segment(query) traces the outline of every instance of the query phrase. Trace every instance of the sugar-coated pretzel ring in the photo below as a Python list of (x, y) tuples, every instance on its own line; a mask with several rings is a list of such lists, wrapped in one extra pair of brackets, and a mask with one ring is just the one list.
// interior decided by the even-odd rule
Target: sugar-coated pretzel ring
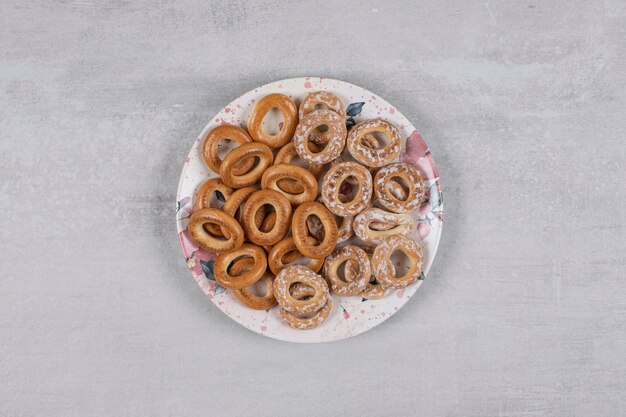
[[(331, 212), (323, 205), (317, 202), (304, 202), (294, 211), (292, 221), (292, 232), (295, 243), (299, 251), (305, 256), (311, 258), (323, 258), (331, 254), (335, 247), (338, 236), (338, 229), (334, 218)], [(307, 223), (307, 218), (314, 215), (318, 217), (324, 229), (324, 239), (317, 245), (312, 245), (308, 238), (309, 234)]]
[[(271, 308), (277, 304), (276, 300), (273, 294), (273, 282), (275, 277), (270, 271), (266, 271), (260, 279), (263, 280), (266, 286), (266, 291), (264, 295), (257, 295), (255, 294), (247, 288), (237, 289), (231, 289), (229, 292), (243, 304), (250, 308), (257, 310), (266, 310)], [(254, 259), (250, 258), (244, 258), (236, 261), (230, 267), (230, 274), (234, 276), (238, 276), (250, 270), (254, 265)]]
[[(224, 200), (228, 200), (233, 193), (233, 189), (227, 186), (218, 178), (213, 178), (207, 180), (201, 184), (196, 193), (196, 201), (195, 205), (196, 209), (211, 208), (211, 196), (213, 192), (222, 194)], [(208, 223), (204, 228), (212, 234), (218, 236), (223, 236), (220, 229), (217, 225)]]
[(294, 328), (301, 330), (305, 330), (314, 328), (320, 325), (328, 318), (333, 307), (333, 302), (331, 298), (328, 298), (324, 306), (309, 317), (299, 317), (296, 315), (286, 311), (282, 308), (279, 309), (280, 315), (285, 323)]
[[(214, 208), (198, 209), (193, 212), (189, 219), (188, 230), (191, 238), (202, 248), (210, 252), (217, 252), (219, 253), (233, 250), (241, 247), (244, 239), (244, 234), (242, 228), (233, 217), (228, 215), (222, 211)], [(222, 240), (209, 234), (205, 229), (206, 224), (214, 224), (220, 227), (228, 237), (226, 240)]]
[[(246, 131), (239, 126), (231, 125), (220, 125), (210, 131), (206, 137), (203, 146), (202, 156), (205, 163), (214, 173), (220, 173), (220, 166), (222, 161), (219, 156), (219, 145), (222, 140), (230, 140), (242, 145), (246, 143), (252, 142), (252, 140)], [(252, 158), (245, 160), (241, 160), (239, 166), (235, 167), (235, 173), (239, 174), (247, 172), (252, 166), (254, 162)]]
[[(296, 150), (301, 159), (312, 164), (325, 164), (338, 157), (341, 153), (345, 145), (347, 131), (344, 120), (336, 113), (330, 110), (320, 109), (307, 114), (299, 123), (294, 136), (294, 142)], [(309, 147), (309, 137), (315, 128), (323, 125), (328, 126), (328, 141), (323, 149), (319, 152), (313, 153)]]
[[(319, 275), (302, 265), (293, 265), (285, 268), (276, 276), (273, 289), (277, 301), (281, 308), (293, 314), (310, 314), (318, 310), (323, 307), (329, 297), (329, 290), (326, 281)], [(313, 288), (314, 293), (309, 299), (303, 300), (294, 298), (290, 291), (292, 285), (298, 283), (303, 284)]]
[[(264, 246), (276, 244), (284, 238), (289, 230), (292, 215), (291, 206), (288, 199), (278, 191), (266, 189), (257, 191), (248, 198), (242, 209), (242, 225), (248, 239), (256, 244)], [(259, 225), (254, 221), (257, 211), (266, 204), (272, 206), (276, 212), (274, 225), (268, 232), (264, 232), (259, 229)]]
[[(367, 169), (361, 165), (353, 162), (344, 162), (332, 166), (324, 176), (322, 183), (322, 191), (321, 195), (324, 203), (332, 213), (341, 216), (356, 215), (367, 207), (372, 197), (372, 179), (371, 175)], [(358, 188), (354, 197), (351, 201), (343, 203), (339, 198), (341, 186), (348, 177), (354, 177), (358, 182)]]
[(404, 236), (410, 234), (414, 226), (415, 221), (410, 215), (391, 213), (375, 208), (367, 208), (356, 216), (353, 222), (353, 226), (354, 232), (358, 238), (368, 245), (375, 245), (380, 243), (388, 237), (398, 235)]
[[(266, 96), (257, 102), (248, 121), (248, 131), (253, 140), (274, 148), (283, 146), (292, 139), (298, 123), (298, 108), (292, 99), (283, 94), (274, 93)], [(277, 135), (269, 135), (263, 129), (262, 122), (266, 115), (272, 108), (276, 108), (283, 114), (284, 123), (282, 128)]]
[[(296, 151), (294, 142), (289, 142), (281, 148), (274, 158), (274, 164), (289, 164), (294, 165), (292, 162), (294, 158), (299, 157)], [(296, 194), (301, 193), (304, 189), (302, 186), (291, 180), (287, 179), (283, 179), (278, 182), (280, 188), (289, 193)], [(324, 169), (324, 165), (318, 165), (306, 163), (308, 165), (307, 169), (317, 180)], [(313, 151), (318, 152), (319, 148), (315, 145), (310, 143), (309, 147), (313, 148)]]
[(374, 275), (372, 275), (365, 289), (361, 294), (362, 297), (368, 299), (372, 299), (374, 300), (383, 298), (390, 293), (390, 289), (383, 286), (379, 283)]
[[(270, 148), (261, 143), (252, 142), (240, 146), (232, 150), (223, 160), (220, 167), (220, 177), (225, 184), (233, 188), (241, 188), (253, 185), (259, 182), (263, 173), (273, 162), (273, 154)], [(258, 164), (248, 171), (241, 174), (236, 174), (234, 168), (244, 159), (257, 157), (259, 160)]]
[[(413, 165), (405, 163), (394, 163), (381, 168), (377, 173), (374, 180), (374, 188), (377, 199), (380, 205), (391, 211), (398, 213), (408, 213), (418, 209), (422, 203), (425, 197), (426, 187), (422, 175)], [(405, 180), (408, 186), (407, 196), (405, 200), (400, 200), (396, 195), (388, 186), (393, 183), (400, 185), (394, 178), (400, 178)]]
[[(366, 252), (362, 249), (353, 245), (349, 245), (338, 249), (325, 259), (324, 265), (323, 276), (329, 281), (331, 290), (335, 294), (342, 296), (349, 296), (358, 294), (365, 290), (371, 276), (371, 267), (369, 258)], [(338, 272), (340, 265), (349, 261), (351, 261), (351, 274), (345, 273), (345, 281), (340, 278)]]
[[(421, 247), (414, 240), (404, 236), (393, 236), (386, 239), (377, 246), (372, 256), (372, 268), (375, 276), (379, 283), (385, 287), (398, 288), (403, 288), (414, 283), (419, 277), (422, 271), (423, 263), (423, 253)], [(400, 251), (404, 253), (410, 262), (409, 270), (400, 277), (396, 277), (396, 271), (390, 256), (396, 251)]]
[[(293, 237), (288, 237), (273, 246), (268, 256), (268, 265), (271, 271), (276, 275), (289, 264), (300, 258), (301, 254), (296, 247)], [(324, 263), (324, 259), (318, 259), (310, 258), (305, 265), (314, 272), (318, 272), (323, 267)], [(312, 237), (309, 238), (314, 241)]]
[[(324, 105), (330, 110), (335, 112), (345, 121), (346, 115), (342, 102), (338, 97), (332, 93), (327, 91), (316, 91), (308, 94), (302, 101), (299, 108), (299, 118), (303, 119), (305, 115), (315, 110), (316, 105)], [(328, 137), (327, 132), (322, 132), (316, 129), (310, 134), (310, 140), (315, 143), (324, 144), (328, 142)]]
[[(245, 243), (239, 248), (226, 253), (222, 253), (217, 256), (214, 265), (214, 275), (217, 282), (225, 288), (230, 288), (239, 289), (247, 287), (255, 283), (262, 277), (266, 270), (267, 266), (267, 259), (266, 254), (262, 248), (256, 245), (248, 243)], [(230, 270), (231, 264), (238, 259), (243, 257), (252, 257), (254, 264), (250, 266), (248, 270), (239, 275), (233, 275)]]
[(409, 196), (408, 191), (403, 188), (401, 184), (396, 181), (392, 179), (388, 182), (389, 193), (390, 191), (391, 195), (398, 199), (398, 200), (403, 201), (407, 200)]
[(299, 283), (296, 283), (291, 286), (289, 290), (291, 296), (298, 300), (301, 300), (308, 297), (312, 297), (315, 293), (315, 289), (307, 285)]
[[(383, 286), (377, 281), (375, 276), (372, 273), (364, 291), (360, 294), (363, 298), (370, 299), (380, 299), (389, 294), (391, 290)], [(352, 260), (347, 260), (345, 268), (345, 273), (347, 280), (353, 280), (359, 275), (359, 269), (357, 263)], [(366, 247), (362, 249), (368, 254), (368, 261), (371, 267), (371, 256), (373, 252), (373, 248)]]
[[(391, 162), (399, 156), (400, 152), (400, 133), (394, 125), (386, 121), (379, 119), (374, 119), (363, 122), (356, 125), (350, 130), (346, 141), (346, 145), (349, 152), (358, 162), (371, 167), (381, 167)], [(362, 140), (364, 136), (378, 131), (388, 137), (388, 142), (384, 147), (374, 148), (366, 145)]]
[[(307, 201), (313, 201), (317, 197), (318, 189), (318, 183), (316, 178), (307, 170), (299, 166), (286, 164), (271, 165), (263, 174), (261, 181), (261, 185), (263, 189), (271, 189), (277, 191), (283, 195), (289, 200), (291, 204), (295, 206)], [(302, 191), (297, 193), (292, 193), (281, 189), (279, 181), (288, 179), (299, 185)]]

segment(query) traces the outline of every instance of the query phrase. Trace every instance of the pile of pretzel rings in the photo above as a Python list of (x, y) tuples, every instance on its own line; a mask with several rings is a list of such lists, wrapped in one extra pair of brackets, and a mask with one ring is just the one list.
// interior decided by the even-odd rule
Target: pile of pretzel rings
[[(403, 288), (414, 283), (422, 272), (423, 256), (421, 246), (408, 237), (415, 225), (410, 213), (419, 208), (425, 197), (426, 187), (421, 174), (413, 165), (395, 162), (400, 153), (401, 139), (399, 131), (393, 124), (379, 118), (357, 124), (348, 132), (346, 126), (346, 114), (341, 100), (329, 91), (309, 93), (298, 106), (290, 97), (282, 94), (270, 94), (261, 99), (254, 107), (245, 130), (235, 125), (220, 125), (209, 132), (201, 149), (205, 164), (220, 178), (208, 179), (197, 190), (194, 211), (189, 219), (188, 230), (191, 237), (201, 248), (218, 254), (214, 264), (215, 279), (241, 302), (252, 309), (269, 309), (278, 303), (280, 315), (286, 324), (298, 329), (314, 328), (326, 320), (332, 311), (333, 303), (330, 293), (340, 296), (358, 295), (370, 299), (382, 298), (392, 289)], [(262, 121), (272, 108), (282, 112), (283, 123), (276, 134), (267, 134)], [(409, 269), (398, 277), (391, 255), (400, 250), (408, 259)], [(224, 141), (233, 141), (236, 146), (220, 159), (220, 148)], [(266, 282), (266, 294), (258, 295), (251, 287), (260, 281)], [(214, 195), (224, 203), (220, 209), (216, 207)]]

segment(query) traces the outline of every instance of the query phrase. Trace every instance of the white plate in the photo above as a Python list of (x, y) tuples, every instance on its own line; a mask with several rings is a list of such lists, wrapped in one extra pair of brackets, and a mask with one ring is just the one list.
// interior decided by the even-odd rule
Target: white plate
[(443, 216), (443, 206), (441, 186), (433, 159), (425, 143), (413, 125), (397, 109), (375, 94), (363, 88), (341, 81), (320, 77), (307, 77), (282, 80), (267, 84), (250, 91), (231, 102), (210, 120), (193, 144), (183, 166), (177, 196), (176, 222), (183, 253), (197, 283), (210, 300), (224, 313), (241, 325), (259, 334), (280, 340), (303, 343), (313, 343), (340, 340), (363, 333), (386, 320), (401, 308), (415, 293), (421, 284), (421, 280), (403, 290), (396, 290), (381, 300), (365, 300), (358, 296), (346, 297), (333, 296), (335, 306), (328, 319), (319, 327), (309, 330), (296, 330), (283, 323), (276, 308), (266, 311), (252, 310), (238, 302), (228, 291), (216, 283), (212, 269), (215, 255), (201, 249), (190, 239), (186, 230), (189, 214), (193, 210), (194, 194), (198, 186), (208, 178), (217, 176), (204, 165), (201, 155), (202, 144), (207, 132), (221, 124), (233, 124), (245, 127), (255, 102), (267, 94), (279, 92), (290, 96), (298, 105), (304, 96), (313, 91), (324, 90), (331, 91), (344, 101), (348, 116), (348, 125), (379, 117), (388, 120), (398, 127), (404, 139), (400, 161), (414, 164), (422, 173), (430, 190), (427, 200), (415, 215), (417, 225), (412, 237), (423, 247), (425, 257), (423, 277), (427, 275), (434, 259), (441, 235)]

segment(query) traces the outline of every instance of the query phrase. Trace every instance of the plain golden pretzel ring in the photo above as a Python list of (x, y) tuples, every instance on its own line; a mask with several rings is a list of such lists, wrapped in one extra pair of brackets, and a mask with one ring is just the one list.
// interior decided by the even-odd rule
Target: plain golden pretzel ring
[[(302, 255), (298, 250), (295, 244), (293, 237), (288, 237), (273, 246), (268, 256), (268, 265), (271, 271), (276, 275), (291, 263), (299, 259)], [(324, 263), (324, 259), (316, 259), (310, 258), (305, 265), (314, 272), (318, 272), (323, 267)], [(311, 236), (309, 238), (315, 243), (315, 241)]]
[[(292, 205), (296, 206), (308, 201), (314, 201), (317, 196), (318, 190), (318, 183), (316, 178), (307, 170), (299, 166), (286, 164), (271, 165), (263, 174), (261, 182), (262, 189), (269, 189), (277, 191), (286, 197)], [(292, 193), (282, 189), (279, 182), (282, 180), (289, 180), (298, 185), (303, 190), (298, 193)]]
[[(256, 104), (248, 121), (248, 131), (253, 140), (274, 148), (283, 146), (292, 139), (298, 123), (298, 109), (295, 103), (286, 95), (275, 93), (264, 97)], [(277, 108), (283, 115), (284, 123), (278, 134), (274, 135), (267, 134), (263, 129), (262, 122), (266, 115), (272, 108)]]
[[(320, 203), (316, 202), (307, 202), (302, 204), (294, 211), (292, 221), (292, 232), (295, 243), (299, 251), (305, 256), (311, 258), (324, 258), (332, 253), (335, 247), (338, 236), (338, 229), (334, 217), (326, 207)], [(318, 216), (324, 229), (324, 239), (317, 245), (313, 246), (308, 238), (309, 234), (307, 223), (307, 219), (311, 216)]]
[[(243, 304), (250, 308), (257, 310), (268, 310), (277, 304), (276, 300), (273, 294), (273, 281), (275, 277), (270, 271), (266, 271), (260, 279), (264, 281), (266, 288), (264, 295), (257, 295), (255, 294), (247, 288), (237, 289), (231, 289), (229, 292)], [(255, 261), (251, 258), (243, 258), (232, 263), (229, 273), (233, 276), (239, 276), (249, 271), (254, 267)]]
[[(273, 162), (273, 154), (270, 148), (263, 144), (252, 142), (240, 146), (232, 150), (223, 160), (220, 167), (220, 177), (225, 184), (233, 188), (241, 188), (253, 185), (259, 182), (263, 173)], [(257, 165), (245, 173), (237, 174), (236, 171), (237, 164), (248, 158), (255, 159), (255, 156), (259, 160)]]
[[(193, 212), (189, 219), (188, 230), (191, 238), (202, 248), (210, 252), (215, 252), (219, 253), (234, 250), (242, 246), (244, 235), (242, 228), (236, 220), (222, 211), (214, 208), (200, 209)], [(223, 240), (208, 233), (205, 229), (205, 225), (216, 224), (224, 233), (228, 238)]]
[[(337, 244), (341, 243), (349, 239), (353, 234), (353, 224), (354, 216), (343, 216), (343, 217), (334, 215), (338, 230)], [(321, 223), (317, 217), (311, 216), (307, 218), (307, 225), (310, 235), (316, 239), (319, 242), (323, 241), (324, 237), (324, 229)]]
[[(371, 275), (371, 269), (369, 257), (363, 249), (353, 245), (349, 245), (338, 249), (325, 259), (323, 275), (329, 281), (331, 290), (335, 294), (342, 296), (347, 296), (356, 295), (365, 290), (370, 279)], [(346, 265), (345, 281), (339, 277), (339, 269), (340, 265), (349, 261), (351, 265), (350, 273), (347, 272), (349, 266)]]
[[(262, 277), (266, 270), (267, 266), (267, 260), (265, 252), (261, 247), (248, 243), (244, 243), (240, 248), (224, 253), (219, 254), (216, 259), (214, 265), (214, 275), (217, 282), (224, 287), (238, 289), (244, 288), (254, 284)], [(238, 275), (233, 275), (230, 270), (231, 264), (239, 258), (246, 259), (245, 257), (252, 257), (254, 264), (250, 266), (248, 270)]]
[[(338, 157), (341, 153), (345, 145), (347, 131), (344, 120), (335, 112), (328, 110), (320, 109), (307, 114), (299, 123), (294, 136), (294, 142), (296, 150), (301, 159), (312, 164), (324, 164), (329, 162)], [(309, 146), (309, 137), (313, 131), (323, 125), (328, 126), (328, 141), (323, 149), (319, 152), (314, 153)]]
[(240, 208), (245, 202), (254, 192), (258, 191), (258, 189), (252, 186), (241, 188), (233, 192), (223, 205), (222, 210), (229, 215), (232, 216), (240, 223), (242, 222), (241, 217), (241, 212)]
[[(251, 195), (247, 200), (242, 209), (242, 225), (248, 239), (256, 244), (264, 246), (273, 245), (282, 240), (288, 233), (292, 215), (291, 206), (288, 199), (276, 190), (259, 190)], [(268, 205), (272, 206), (276, 215), (273, 227), (265, 233), (258, 228), (262, 225), (254, 221), (258, 211), (263, 205)]]
[(375, 208), (368, 208), (356, 216), (353, 223), (353, 229), (356, 236), (368, 245), (377, 245), (387, 238), (391, 236), (399, 235), (404, 236), (410, 234), (413, 229), (415, 222), (413, 218), (407, 214), (399, 214), (391, 213)]
[[(367, 169), (361, 165), (353, 162), (344, 162), (332, 166), (325, 175), (322, 181), (322, 191), (321, 195), (324, 203), (332, 213), (341, 216), (345, 216), (356, 215), (368, 206), (372, 197), (372, 179), (371, 175)], [(342, 185), (349, 177), (355, 178), (358, 183), (356, 194), (351, 201), (343, 202), (339, 198)]]
[[(235, 125), (220, 125), (209, 132), (206, 137), (203, 146), (202, 156), (205, 163), (210, 169), (216, 173), (220, 173), (220, 166), (222, 161), (219, 156), (219, 144), (224, 140), (230, 140), (242, 145), (253, 141), (245, 130)], [(240, 165), (235, 168), (236, 174), (246, 173), (251, 168), (254, 163), (254, 159), (250, 159), (240, 161)]]
[[(274, 284), (274, 295), (281, 308), (293, 314), (310, 314), (318, 310), (324, 306), (329, 297), (329, 290), (326, 281), (319, 275), (307, 268), (301, 265), (293, 265), (285, 268), (277, 275)], [(298, 283), (303, 284), (313, 288), (315, 294), (307, 299), (295, 299), (290, 292), (291, 285)]]
[[(251, 195), (255, 192), (260, 191), (256, 188), (251, 186), (236, 190), (230, 197), (222, 207), (222, 211), (233, 217), (242, 225), (242, 218), (241, 207), (249, 197)], [(257, 212), (254, 220), (256, 225), (263, 231), (262, 223), (267, 219), (266, 215), (266, 211), (264, 207), (261, 207)], [(272, 226), (268, 228), (274, 227), (272, 222)]]
[[(292, 163), (296, 157), (300, 159), (296, 151), (294, 142), (289, 142), (281, 148), (274, 158), (274, 165), (283, 164), (287, 164), (296, 165)], [(292, 180), (284, 179), (277, 182), (281, 189), (289, 193), (296, 194), (303, 192), (303, 187)], [(319, 165), (304, 163), (308, 166), (306, 168), (317, 180), (324, 169), (324, 165)], [(315, 152), (319, 152), (319, 148), (310, 142), (309, 147)]]
[[(378, 119), (374, 119), (360, 123), (353, 127), (349, 133), (346, 142), (349, 153), (359, 162), (370, 167), (381, 167), (391, 162), (397, 158), (400, 153), (400, 133), (394, 125), (386, 121)], [(376, 148), (369, 146), (362, 140), (365, 136), (374, 132), (383, 133), (388, 139), (388, 143), (384, 146)], [(371, 143), (371, 138), (366, 141)]]
[[(391, 211), (398, 213), (407, 213), (419, 209), (425, 197), (426, 187), (422, 175), (413, 165), (404, 163), (394, 163), (380, 169), (377, 173), (374, 180), (376, 197), (380, 205)], [(389, 187), (389, 183), (395, 183), (399, 185), (395, 178), (400, 178), (405, 180), (408, 186), (407, 196), (405, 200), (400, 200)]]
[[(196, 209), (211, 208), (211, 197), (213, 193), (220, 193), (226, 201), (230, 198), (233, 192), (233, 189), (227, 186), (218, 178), (212, 178), (214, 179), (209, 179), (202, 183), (196, 194), (196, 203), (195, 205)], [(217, 236), (223, 236), (220, 228), (214, 224), (206, 224), (206, 230), (210, 233)]]
[[(308, 114), (317, 109), (316, 106), (325, 106), (330, 110), (336, 113), (345, 121), (346, 115), (342, 102), (338, 97), (332, 93), (327, 91), (316, 91), (308, 94), (301, 103), (299, 109), (299, 117), (301, 121), (307, 113)], [(310, 140), (315, 143), (324, 144), (328, 142), (328, 137), (327, 132), (323, 132), (316, 129), (310, 134)]]
[[(422, 272), (423, 260), (423, 255), (421, 247), (413, 240), (405, 236), (393, 236), (386, 239), (377, 246), (372, 257), (372, 268), (375, 276), (379, 283), (385, 287), (390, 288), (403, 288), (416, 282)], [(396, 271), (391, 258), (392, 254), (397, 251), (402, 251), (410, 261), (409, 270), (400, 277), (396, 277)]]
[(315, 328), (324, 322), (329, 316), (333, 307), (333, 302), (331, 298), (328, 298), (326, 304), (321, 308), (308, 317), (299, 317), (299, 316), (286, 311), (282, 308), (279, 309), (280, 315), (284, 322), (295, 329), (304, 330)]

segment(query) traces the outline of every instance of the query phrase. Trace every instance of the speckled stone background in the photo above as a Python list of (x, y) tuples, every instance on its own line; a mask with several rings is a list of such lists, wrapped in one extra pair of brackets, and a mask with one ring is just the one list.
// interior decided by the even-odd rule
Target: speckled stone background
[[(586, 1), (289, 2), (196, 1), (49, 1), (5, 0), (0, 3), (0, 203), (2, 209), (0, 251), (0, 415), (5, 416), (411, 416), (626, 416), (625, 140), (626, 130), (626, 3), (618, 0)], [(293, 345), (257, 336), (227, 318), (205, 298), (187, 270), (178, 245), (174, 219), (175, 195), (179, 173), (189, 146), (211, 116), (234, 97), (258, 85), (283, 77), (321, 75), (354, 82), (387, 98), (421, 130), (436, 158), (445, 188), (446, 223), (438, 259), (417, 296), (385, 324), (357, 338), (325, 345)]]

